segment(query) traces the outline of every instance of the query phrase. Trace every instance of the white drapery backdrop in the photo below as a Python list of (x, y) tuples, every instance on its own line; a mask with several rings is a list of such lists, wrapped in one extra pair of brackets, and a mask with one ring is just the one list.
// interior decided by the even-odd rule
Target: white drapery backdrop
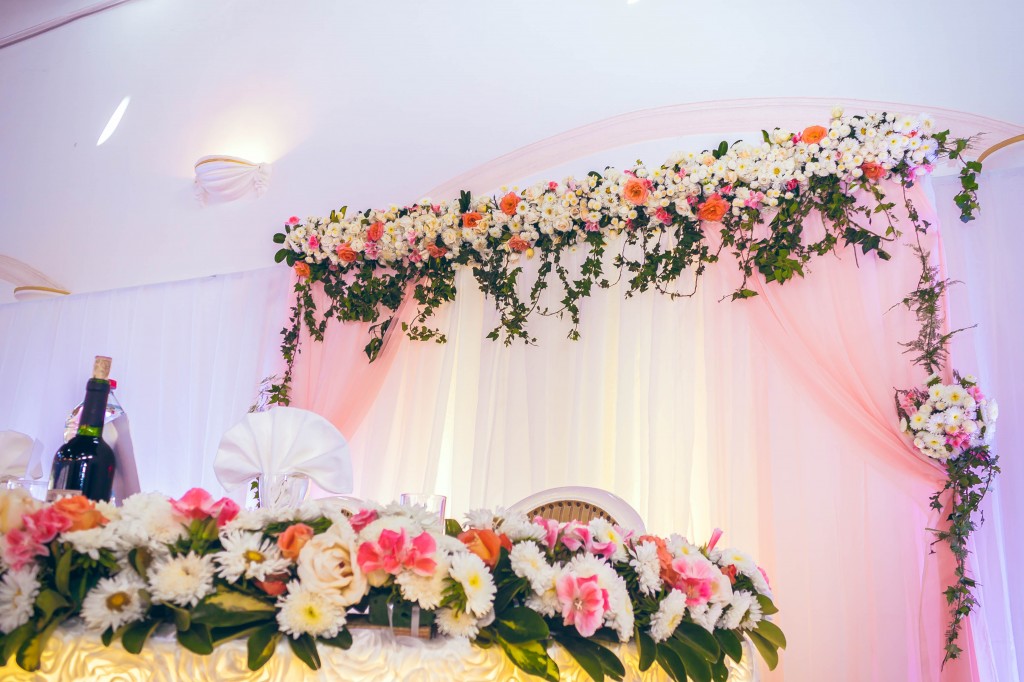
[(82, 399), (95, 354), (112, 356), (112, 377), (119, 381), (115, 392), (129, 418), (142, 489), (178, 495), (194, 485), (220, 490), (211, 468), (216, 446), (224, 432), (244, 415), (256, 397), (260, 380), (280, 369), (279, 332), (286, 322), (291, 290), (289, 273), (278, 268), (165, 284), (0, 306), (0, 428), (24, 432), (41, 442), (37, 454), (45, 471), (62, 440), (65, 418)]

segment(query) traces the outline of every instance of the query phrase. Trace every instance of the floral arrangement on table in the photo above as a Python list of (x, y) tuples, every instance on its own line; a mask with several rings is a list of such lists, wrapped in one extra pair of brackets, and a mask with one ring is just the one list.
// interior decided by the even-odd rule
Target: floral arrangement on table
[(217, 500), (195, 488), (176, 501), (155, 493), (132, 496), (119, 508), (77, 496), (42, 505), (21, 491), (0, 491), (0, 648), (3, 665), (13, 656), (22, 669), (36, 670), (48, 638), (67, 618), (78, 617), (109, 646), (116, 638), (131, 653), (139, 653), (158, 626), (172, 627), (181, 646), (203, 655), (225, 640), (246, 638), (249, 668), (256, 671), (268, 661), (282, 638), (311, 669), (320, 668), (318, 645), (347, 648), (353, 643), (349, 628), (361, 623), (396, 624), (411, 617), (449, 637), (467, 637), (480, 646), (499, 646), (519, 668), (549, 680), (559, 680), (559, 670), (547, 651), (553, 643), (563, 646), (594, 680), (623, 678), (624, 666), (602, 642), (636, 641), (643, 671), (658, 663), (673, 680), (724, 680), (728, 677), (727, 657), (739, 662), (746, 637), (773, 668), (786, 639), (771, 617), (775, 612), (767, 577), (750, 556), (734, 549), (716, 550), (720, 530), (701, 548), (680, 537), (635, 536), (606, 521), (560, 523), (499, 510), (471, 512), (466, 528), (451, 520), (443, 530), (437, 517), (418, 508), (370, 506), (349, 518), (322, 502), (310, 502), (294, 509), (245, 511), (227, 499)]
[[(888, 259), (887, 248), (902, 234), (891, 211), (895, 205), (878, 183), (889, 178), (907, 188), (945, 159), (960, 160), (963, 191), (956, 197), (965, 221), (974, 217), (979, 163), (962, 158), (971, 141), (935, 131), (931, 117), (880, 113), (850, 116), (837, 107), (825, 125), (811, 125), (801, 131), (765, 130), (761, 143), (723, 142), (714, 150), (676, 154), (656, 169), (640, 163), (627, 170), (593, 171), (583, 178), (538, 183), (526, 188), (504, 188), (492, 198), (463, 191), (458, 199), (349, 213), (345, 207), (325, 217), (290, 218), (273, 240), (282, 246), (275, 258), (297, 272), (296, 301), (281, 349), (290, 369), (271, 390), (272, 401), (288, 404), (291, 370), (303, 323), (315, 340), (321, 340), (329, 320), (370, 322), (372, 334), (365, 351), (374, 360), (402, 300), (410, 294), (419, 306), (415, 317), (402, 328), (411, 339), (446, 341), (443, 334), (426, 323), (439, 306), (455, 298), (455, 270), (470, 266), (480, 289), (495, 301), (501, 320), (489, 337), (534, 342), (525, 325), (531, 314), (569, 316), (571, 338), (579, 338), (580, 302), (597, 287), (607, 288), (623, 278), (628, 282), (627, 296), (652, 289), (674, 297), (692, 295), (705, 268), (727, 252), (734, 256), (742, 279), (732, 298), (756, 296), (747, 283), (756, 272), (768, 282), (783, 283), (804, 272), (804, 264), (843, 245)], [(819, 211), (827, 227), (820, 235), (805, 232), (802, 222), (811, 211)], [(521, 282), (522, 258), (539, 258), (537, 277), (528, 287)], [(312, 285), (320, 282), (331, 304), (318, 314), (312, 295)], [(585, 248), (588, 253), (577, 273), (566, 264), (566, 252)], [(543, 297), (553, 272), (559, 290), (550, 303)], [(614, 273), (605, 272), (607, 249), (614, 248)], [(682, 277), (693, 278), (689, 286), (676, 285)], [(912, 214), (913, 228), (927, 228)]]

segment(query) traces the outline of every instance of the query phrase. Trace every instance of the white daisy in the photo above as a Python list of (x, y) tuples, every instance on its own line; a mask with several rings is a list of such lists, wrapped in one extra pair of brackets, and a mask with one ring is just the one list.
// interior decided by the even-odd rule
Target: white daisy
[(40, 589), (40, 584), (38, 580), (38, 566), (32, 565), (18, 571), (9, 571), (5, 573), (0, 581), (0, 633), (6, 634), (26, 623), (31, 618), (34, 608), (34, 603)]
[(909, 424), (910, 428), (917, 432), (925, 429), (927, 425), (927, 415), (920, 411), (918, 411), (910, 417)]
[(673, 589), (666, 598), (662, 600), (657, 611), (651, 618), (650, 634), (655, 642), (661, 642), (669, 638), (674, 633), (686, 612), (686, 596), (683, 592)]
[(291, 562), (282, 556), (276, 544), (259, 533), (251, 533), (243, 531), (227, 531), (221, 535), (222, 551), (212, 556), (218, 566), (217, 574), (230, 582), (236, 582), (242, 577), (258, 580), (264, 580), (270, 575), (288, 570)]
[(126, 624), (139, 620), (144, 617), (148, 606), (143, 591), (146, 587), (145, 582), (132, 570), (125, 570), (113, 577), (103, 579), (91, 590), (82, 603), (81, 615), (89, 629), (101, 631), (109, 628), (115, 630)]
[(434, 556), (438, 564), (436, 570), (429, 576), (420, 576), (412, 571), (403, 571), (397, 575), (395, 581), (400, 586), (402, 595), (406, 600), (417, 603), (421, 608), (431, 610), (437, 608), (443, 599), (445, 590), (450, 583), (448, 579), (450, 564), (450, 560), (441, 553)]
[(439, 631), (443, 634), (450, 637), (465, 637), (473, 640), (479, 632), (479, 624), (477, 618), (469, 614), (450, 608), (445, 608), (437, 611), (435, 621)]
[(662, 586), (660, 575), (660, 563), (657, 551), (657, 547), (653, 542), (645, 541), (634, 546), (629, 564), (637, 571), (640, 591), (648, 595), (652, 595), (658, 592)]
[(333, 638), (346, 623), (346, 607), (331, 596), (329, 592), (319, 591), (303, 587), (300, 582), (294, 581), (288, 584), (288, 592), (277, 601), (278, 612), (276, 618), (282, 632), (296, 638), (306, 634), (316, 637)]
[(477, 617), (482, 616), (492, 609), (496, 587), (492, 576), (486, 565), (477, 555), (470, 553), (454, 555), (451, 560), (450, 574), (452, 579), (459, 583), (462, 587), (467, 599), (466, 610)]
[(210, 557), (202, 557), (190, 552), (188, 555), (161, 559), (154, 563), (149, 570), (148, 577), (152, 598), (157, 601), (168, 602), (181, 606), (194, 606), (203, 598), (213, 591), (213, 582), (215, 569)]

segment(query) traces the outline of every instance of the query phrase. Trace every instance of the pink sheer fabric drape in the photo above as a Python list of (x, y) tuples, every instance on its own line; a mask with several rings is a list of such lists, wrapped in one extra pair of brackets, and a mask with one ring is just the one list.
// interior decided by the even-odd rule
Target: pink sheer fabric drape
[[(777, 286), (754, 282), (760, 296), (749, 302), (752, 325), (776, 362), (786, 368), (793, 386), (811, 397), (822, 414), (826, 414), (839, 426), (845, 445), (857, 451), (838, 463), (845, 470), (865, 472), (848, 479), (844, 474), (834, 494), (842, 496), (850, 493), (842, 488), (878, 481), (868, 494), (868, 517), (879, 520), (867, 548), (888, 559), (905, 553), (907, 547), (925, 550), (929, 539), (926, 530), (942, 524), (939, 514), (926, 510), (927, 496), (942, 486), (944, 475), (940, 466), (919, 456), (897, 429), (893, 405), (893, 389), (919, 385), (925, 377), (924, 371), (910, 364), (910, 357), (900, 353), (899, 343), (915, 338), (918, 324), (905, 308), (888, 309), (916, 287), (920, 268), (915, 255), (903, 242), (887, 247), (893, 260), (884, 263), (874, 256), (855, 258), (852, 249), (816, 264), (808, 279), (795, 285)], [(969, 623), (960, 642), (965, 658), (938, 670), (948, 617), (941, 591), (952, 580), (953, 560), (945, 545), (935, 545), (936, 555), (905, 556), (897, 568), (874, 572), (877, 556), (839, 565), (839, 585), (863, 585), (864, 589), (887, 589), (884, 583), (905, 570), (904, 580), (920, 580), (920, 601), (898, 610), (909, 626), (920, 626), (917, 638), (909, 634), (898, 645), (920, 650), (918, 665), (912, 665), (905, 679), (977, 680)], [(915, 543), (887, 533), (885, 519), (907, 514), (906, 504), (916, 499), (916, 516), (927, 523), (920, 527), (921, 540)], [(912, 242), (915, 238), (901, 201), (901, 187), (888, 183), (886, 194), (896, 202), (895, 214), (904, 233), (900, 241)], [(907, 192), (923, 219), (937, 226), (937, 220), (920, 185)], [(920, 240), (935, 262), (941, 262), (941, 245), (936, 228)], [(865, 641), (873, 655), (894, 642), (866, 634)], [(820, 233), (821, 216), (811, 215), (803, 227), (812, 233)], [(889, 486), (906, 492), (911, 498), (888, 497), (882, 492)], [(776, 500), (776, 506), (804, 506), (804, 499)], [(862, 526), (864, 518), (851, 520), (853, 526)], [(866, 568), (874, 581), (864, 581)], [(845, 520), (839, 520), (840, 528), (852, 525)], [(772, 485), (770, 476), (762, 484)]]

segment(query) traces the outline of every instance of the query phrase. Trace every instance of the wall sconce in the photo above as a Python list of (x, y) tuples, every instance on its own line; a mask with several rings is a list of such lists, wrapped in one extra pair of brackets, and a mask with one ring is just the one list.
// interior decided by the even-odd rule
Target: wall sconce
[(237, 200), (252, 190), (259, 197), (267, 189), (271, 172), (271, 163), (255, 163), (236, 157), (217, 155), (201, 157), (196, 163), (194, 187), (197, 200), (202, 205), (212, 202), (216, 203)]

